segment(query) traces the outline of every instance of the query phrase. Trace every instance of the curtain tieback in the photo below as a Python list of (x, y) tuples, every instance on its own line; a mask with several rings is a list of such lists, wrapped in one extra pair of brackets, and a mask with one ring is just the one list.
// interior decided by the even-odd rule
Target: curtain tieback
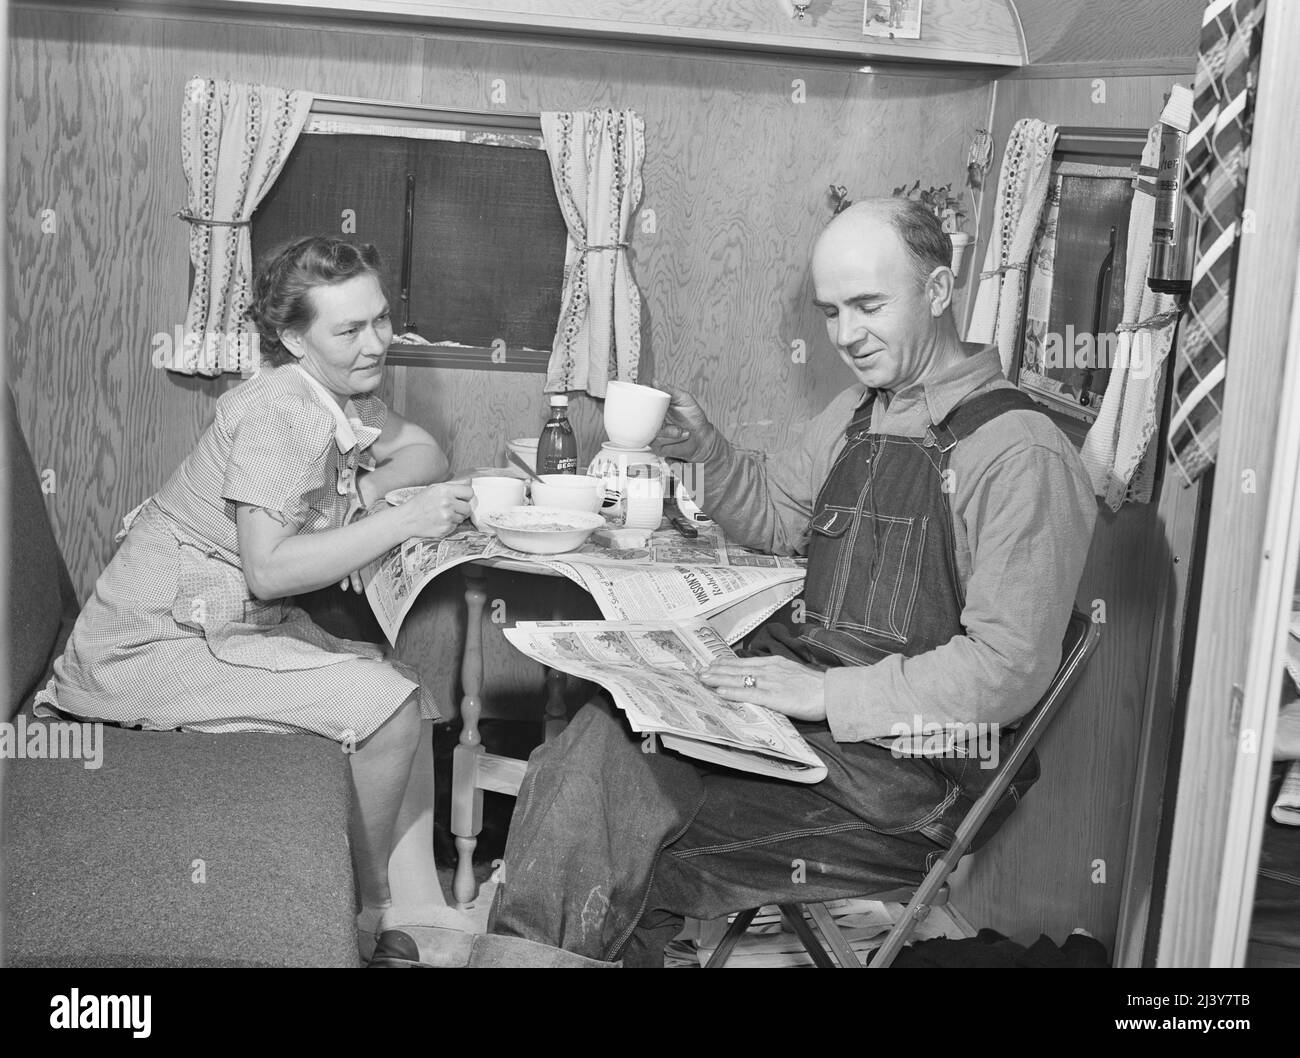
[(980, 272), (980, 278), (985, 279), (990, 278), (1004, 274), (1009, 271), (1027, 271), (1027, 262), (1023, 262), (1017, 263), (1009, 262), (994, 269)]
[(1161, 328), (1178, 319), (1182, 312), (1176, 310), (1172, 310), (1145, 318), (1133, 323), (1122, 323), (1117, 326), (1117, 331), (1122, 332)]
[(176, 217), (192, 225), (239, 227), (251, 225), (251, 220), (229, 220), (207, 219), (196, 217), (183, 210), (176, 212)]
[(600, 245), (580, 245), (577, 248), (580, 253), (585, 253), (598, 251), (617, 250), (629, 248), (629, 243), (625, 242), (621, 242), (616, 244)]

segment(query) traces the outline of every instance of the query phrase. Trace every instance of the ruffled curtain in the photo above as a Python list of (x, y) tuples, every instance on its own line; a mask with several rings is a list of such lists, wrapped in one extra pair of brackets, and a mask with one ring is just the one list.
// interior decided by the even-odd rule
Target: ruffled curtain
[(249, 373), (256, 368), (256, 330), (243, 316), (250, 300), (252, 267), (249, 219), (278, 176), (306, 120), (314, 96), (305, 92), (197, 77), (187, 82), (182, 113), (182, 163), (188, 187), (187, 206), (180, 216), (190, 224), (190, 256), (195, 275), (186, 319), (185, 340), (165, 365), (171, 371), (193, 375), (215, 376), (225, 372)]
[(1022, 119), (1016, 123), (1008, 139), (1000, 172), (993, 226), (966, 341), (998, 345), (1005, 377), (1011, 377), (1016, 354), (1016, 339), (1021, 317), (1029, 260), (1051, 182), (1051, 160), (1057, 138), (1057, 126), (1035, 119)]
[(632, 110), (583, 112), (547, 112), (540, 116), (556, 194), (568, 228), (561, 311), (545, 386), (547, 392), (582, 390), (603, 398), (609, 379), (636, 381), (640, 351), (640, 296), (631, 276), (627, 253), (631, 218), (641, 199), (645, 123)]
[[(1125, 289), (1122, 321), (1118, 329), (1115, 365), (1098, 416), (1085, 439), (1080, 453), (1095, 490), (1111, 510), (1117, 510), (1126, 501), (1149, 502), (1154, 486), (1153, 444), (1161, 416), (1160, 398), (1165, 369), (1177, 321), (1177, 298), (1152, 291), (1147, 284), (1156, 200), (1144, 187), (1134, 194), (1130, 214), (1125, 262)], [(1146, 171), (1155, 171), (1159, 162), (1160, 133), (1158, 125), (1150, 131), (1140, 164)]]

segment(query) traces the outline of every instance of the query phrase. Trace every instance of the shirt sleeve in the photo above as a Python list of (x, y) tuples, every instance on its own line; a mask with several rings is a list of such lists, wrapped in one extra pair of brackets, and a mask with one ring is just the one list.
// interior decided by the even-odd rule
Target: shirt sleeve
[(382, 432), (387, 422), (389, 410), (383, 401), (372, 394), (367, 394), (352, 397), (351, 402), (362, 425)]
[(1007, 453), (979, 475), (960, 515), (968, 532), (972, 563), (961, 620), (966, 633), (935, 649), (909, 658), (894, 654), (873, 665), (833, 668), (826, 675), (827, 722), (835, 740), (847, 742), (896, 735), (895, 725), (910, 732), (918, 724), (983, 722), (1010, 724), (1021, 718), (1043, 694), (1059, 663), (1061, 644), (1087, 556), (1096, 514), (1096, 501), (1077, 455), (1052, 446), (1029, 444)]
[(821, 414), (793, 430), (794, 443), (782, 452), (767, 454), (737, 451), (721, 435), (703, 461), (700, 495), (695, 498), (705, 512), (721, 525), (730, 541), (773, 554), (790, 554), (805, 551), (809, 523), (816, 494), (828, 474), (832, 459), (843, 443), (846, 426), (861, 395), (861, 387), (853, 387), (840, 394)]
[(292, 523), (302, 524), (306, 516), (305, 496), (323, 486), (329, 473), (328, 458), (334, 439), (334, 423), (328, 412), (311, 401), (294, 396), (284, 396), (248, 411), (234, 429), (231, 450), (223, 485), (223, 497), (230, 502), (247, 504), (283, 513)]

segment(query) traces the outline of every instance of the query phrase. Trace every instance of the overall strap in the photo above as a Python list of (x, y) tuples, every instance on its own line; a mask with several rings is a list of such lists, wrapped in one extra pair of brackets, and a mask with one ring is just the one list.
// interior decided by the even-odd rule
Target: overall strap
[(1039, 404), (1021, 390), (1013, 388), (999, 388), (978, 395), (960, 404), (951, 411), (943, 422), (931, 427), (925, 442), (936, 444), (941, 452), (947, 452), (961, 439), (970, 435), (987, 422), (1007, 412), (1022, 410), (1046, 414)]

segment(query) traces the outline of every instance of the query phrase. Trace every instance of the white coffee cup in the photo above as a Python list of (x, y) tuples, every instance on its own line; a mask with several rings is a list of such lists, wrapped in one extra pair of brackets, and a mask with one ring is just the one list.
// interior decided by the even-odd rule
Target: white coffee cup
[(489, 514), (523, 504), (526, 487), (526, 483), (523, 479), (504, 476), (484, 476), (472, 478), (471, 483), (474, 494), (470, 502), (472, 522), (480, 532), (492, 532), (483, 519)]
[(605, 498), (605, 484), (602, 478), (585, 475), (557, 474), (543, 474), (541, 482), (531, 482), (530, 489), (533, 501), (536, 506), (593, 512), (599, 510)]
[(604, 427), (609, 440), (624, 448), (639, 449), (648, 446), (660, 429), (671, 401), (670, 393), (647, 386), (615, 380), (607, 384), (604, 409)]

